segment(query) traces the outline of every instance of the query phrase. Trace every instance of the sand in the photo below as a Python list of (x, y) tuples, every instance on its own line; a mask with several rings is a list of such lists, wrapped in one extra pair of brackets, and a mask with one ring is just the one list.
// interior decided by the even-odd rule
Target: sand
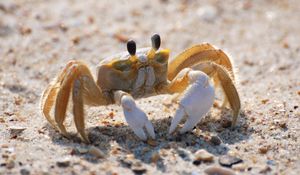
[[(191, 0), (173, 1), (166, 0), (146, 2), (129, 0), (113, 1), (80, 0), (26, 1), (0, 1), (0, 174), (145, 174), (201, 174), (212, 171), (209, 167), (222, 167), (219, 160), (232, 156), (240, 161), (233, 161), (233, 165), (221, 173), (242, 174), (300, 174), (300, 109), (300, 34), (300, 1), (278, 1), (274, 0), (264, 1), (195, 1)], [(137, 48), (150, 46), (150, 38), (153, 33), (160, 33), (162, 40), (162, 47), (171, 49), (171, 59), (183, 50), (195, 44), (208, 42), (225, 51), (233, 60), (238, 81), (237, 85), (242, 104), (242, 111), (235, 130), (228, 128), (231, 118), (230, 110), (218, 107), (221, 102), (220, 94), (218, 94), (215, 106), (192, 132), (181, 135), (177, 134), (169, 136), (167, 132), (177, 106), (170, 102), (171, 95), (164, 95), (137, 100), (137, 104), (147, 113), (149, 118), (154, 125), (157, 139), (149, 142), (142, 142), (135, 136), (126, 123), (120, 106), (114, 105), (95, 107), (86, 107), (86, 129), (93, 144), (89, 145), (82, 143), (77, 135), (72, 118), (72, 110), (68, 111), (66, 126), (73, 136), (71, 140), (63, 137), (50, 126), (40, 112), (39, 107), (40, 95), (47, 85), (64, 66), (68, 61), (73, 59), (86, 61), (94, 74), (97, 63), (107, 56), (125, 51), (127, 39), (132, 38), (137, 42)], [(196, 154), (201, 149), (213, 155), (209, 162), (198, 160)]]

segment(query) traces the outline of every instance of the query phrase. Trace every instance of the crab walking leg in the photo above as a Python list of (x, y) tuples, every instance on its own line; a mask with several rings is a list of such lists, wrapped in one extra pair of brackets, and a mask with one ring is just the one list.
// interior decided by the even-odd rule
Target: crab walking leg
[(73, 104), (73, 109), (75, 125), (78, 131), (82, 138), (86, 143), (90, 143), (90, 142), (84, 130), (85, 127), (84, 122), (84, 109), (83, 104), (82, 89), (82, 85), (80, 81), (79, 80), (75, 80), (73, 87), (73, 90), (72, 95), (74, 106)]
[(154, 130), (152, 123), (148, 120), (147, 116), (136, 104), (134, 100), (128, 93), (121, 91), (118, 91), (114, 92), (114, 98), (116, 102), (122, 105), (124, 115), (127, 122), (137, 136), (142, 140), (147, 140), (147, 136), (144, 130), (145, 129), (152, 139), (155, 139), (155, 135)]
[(53, 127), (56, 128), (56, 126), (53, 120), (51, 119), (50, 112), (56, 97), (58, 91), (58, 87), (55, 87), (56, 84), (52, 85), (49, 85), (45, 91), (43, 93), (41, 101), (41, 106), (42, 114)]
[[(222, 105), (222, 108), (224, 108), (228, 106), (230, 106), (228, 99), (226, 95), (226, 94), (225, 90), (226, 91), (222, 85), (222, 83), (221, 83), (217, 73), (216, 72), (211, 66), (208, 66), (209, 62), (205, 62), (207, 63), (202, 63), (198, 65), (197, 65), (196, 69), (201, 71), (204, 72), (211, 77), (214, 81), (214, 86), (216, 87), (220, 87), (223, 94), (225, 94), (224, 97)], [(222, 66), (222, 68), (223, 68), (225, 72), (227, 72), (228, 77), (232, 78), (231, 73), (226, 70), (228, 69), (224, 69), (226, 68)], [(232, 81), (234, 80), (229, 80)]]
[[(168, 79), (171, 80), (183, 69), (189, 67), (191, 67), (196, 70), (201, 70), (202, 66), (201, 63), (209, 62), (213, 62), (221, 65), (228, 70), (230, 76), (233, 81), (235, 81), (234, 73), (233, 71), (233, 67), (230, 59), (222, 50), (218, 49), (216, 49), (211, 45), (207, 43), (208, 44), (202, 44), (196, 45), (184, 51), (171, 61), (169, 65)], [(225, 95), (225, 97), (222, 106), (222, 107), (226, 107), (228, 103), (228, 100)], [(218, 79), (214, 79), (215, 85), (217, 88), (219, 84)]]
[(230, 106), (233, 112), (232, 128), (233, 127), (236, 125), (237, 119), (239, 115), (241, 106), (240, 99), (236, 88), (230, 76), (230, 73), (223, 67), (217, 64), (211, 62), (209, 63), (204, 63), (203, 66), (207, 69), (203, 69), (203, 73), (204, 72), (209, 75), (212, 75), (217, 74), (213, 77), (217, 78), (221, 85)]
[[(183, 95), (179, 103), (179, 107), (176, 112), (171, 124), (169, 131), (170, 134), (175, 131), (176, 127), (185, 116), (187, 116), (187, 119), (183, 127), (179, 132), (182, 133), (192, 130), (206, 113), (209, 111), (213, 104), (215, 95), (213, 86), (209, 82), (209, 77), (204, 73), (200, 71), (194, 71), (190, 69), (183, 70), (184, 75), (180, 75), (184, 77), (188, 77), (189, 82), (190, 86), (187, 87), (182, 93)], [(179, 76), (178, 78), (183, 78)]]
[(70, 66), (74, 64), (77, 61), (70, 61), (66, 66), (59, 74), (50, 84), (43, 93), (40, 102), (40, 109), (42, 110), (42, 114), (53, 127), (56, 128), (56, 126), (54, 122), (51, 118), (50, 113), (52, 107), (55, 101), (56, 96), (62, 81), (63, 81), (64, 78), (66, 73)]
[(97, 105), (106, 105), (108, 104), (100, 89), (95, 83), (95, 82), (92, 76), (86, 67), (82, 67), (81, 70), (81, 76), (74, 81), (73, 89), (72, 94), (73, 103), (74, 103), (73, 107), (74, 119), (76, 128), (78, 132), (82, 138), (84, 142), (89, 143), (90, 143), (88, 137), (85, 132), (84, 111), (84, 103), (90, 105), (96, 106)]
[(229, 71), (231, 75), (233, 80), (234, 80), (233, 68), (232, 65), (231, 61), (227, 55), (221, 50), (220, 49), (216, 49), (211, 45), (207, 43), (208, 44), (204, 44), (196, 45), (186, 50), (180, 54), (174, 59), (170, 62), (169, 67), (168, 78), (169, 80), (173, 80), (176, 75), (183, 69), (188, 67), (192, 67), (204, 62), (214, 62), (223, 66)]
[(74, 109), (73, 108), (75, 123), (76, 127), (79, 133), (82, 137), (84, 141), (88, 143), (88, 139), (84, 131), (84, 121), (83, 102), (89, 105), (103, 105), (107, 104), (107, 99), (103, 95), (100, 89), (96, 84), (88, 68), (84, 63), (77, 61), (76, 64), (71, 65), (68, 69), (62, 81), (61, 85), (57, 94), (55, 108), (55, 121), (60, 131), (64, 136), (68, 137), (68, 134), (64, 125), (63, 125), (66, 115), (67, 104), (68, 104), (70, 93), (73, 87), (73, 94), (72, 92), (73, 97)]
[(69, 135), (66, 130), (65, 126), (63, 124), (64, 121), (66, 116), (66, 112), (70, 94), (72, 83), (75, 77), (74, 74), (75, 74), (74, 70), (75, 71), (77, 65), (72, 65), (66, 74), (66, 78), (65, 76), (56, 98), (55, 109), (55, 120), (60, 131), (65, 137), (69, 137)]

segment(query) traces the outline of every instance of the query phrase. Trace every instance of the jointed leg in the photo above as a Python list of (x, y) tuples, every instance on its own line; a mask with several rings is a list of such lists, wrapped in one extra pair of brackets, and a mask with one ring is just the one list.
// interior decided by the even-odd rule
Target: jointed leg
[(51, 82), (43, 93), (41, 99), (40, 104), (40, 108), (42, 111), (42, 113), (50, 124), (55, 128), (56, 128), (56, 125), (52, 119), (51, 120), (50, 112), (56, 98), (57, 94), (58, 91), (64, 78), (66, 73), (70, 66), (71, 66), (76, 62), (74, 61), (70, 61), (62, 71), (58, 74), (57, 78), (56, 78)]
[(74, 103), (73, 107), (74, 119), (77, 130), (81, 136), (83, 140), (87, 143), (89, 143), (90, 142), (84, 130), (85, 127), (84, 122), (84, 110), (82, 94), (82, 85), (80, 81), (81, 80), (75, 80), (73, 87), (72, 98), (73, 96), (73, 103)]
[[(224, 89), (225, 98), (228, 99), (228, 103), (229, 103), (231, 108), (233, 111), (233, 115), (232, 126), (235, 126), (238, 118), (241, 106), (239, 96), (233, 81), (232, 81), (228, 72), (225, 68), (217, 64), (210, 62), (206, 63), (202, 63), (201, 65), (206, 69), (202, 69), (203, 72), (208, 75), (216, 79), (221, 84), (223, 91)], [(169, 89), (170, 93), (177, 93), (182, 91), (189, 83), (191, 69), (186, 68), (179, 73), (177, 77), (173, 80), (169, 86)], [(198, 102), (194, 102), (189, 105), (192, 106), (196, 103), (197, 106), (201, 106), (202, 103)], [(191, 97), (194, 98), (198, 98), (196, 97)]]
[(225, 98), (227, 99), (230, 106), (233, 111), (233, 117), (232, 126), (234, 127), (236, 125), (237, 119), (239, 115), (241, 106), (240, 99), (236, 88), (234, 84), (234, 83), (230, 77), (229, 72), (223, 67), (217, 64), (213, 63), (204, 63), (204, 66), (208, 68), (207, 69), (205, 73), (209, 74), (213, 74), (216, 73), (216, 77), (219, 80), (223, 90), (225, 94)]
[(74, 110), (73, 108), (75, 124), (77, 129), (79, 133), (82, 137), (85, 142), (89, 142), (89, 141), (84, 131), (84, 116), (83, 107), (84, 103), (90, 105), (102, 105), (107, 104), (107, 99), (103, 96), (101, 91), (99, 87), (95, 84), (94, 80), (88, 68), (84, 63), (77, 61), (72, 61), (70, 65), (69, 63), (58, 77), (57, 77), (55, 85), (50, 85), (46, 90), (42, 97), (42, 107), (43, 113), (47, 119), (51, 119), (50, 118), (49, 112), (54, 103), (54, 99), (56, 99), (55, 108), (55, 121), (60, 131), (64, 136), (68, 137), (68, 134), (63, 123), (65, 119), (66, 115), (66, 111), (70, 93), (72, 89), (73, 91), (72, 96), (73, 94)]
[(84, 103), (90, 105), (106, 105), (108, 100), (105, 99), (100, 89), (95, 83), (93, 79), (89, 73), (84, 73), (84, 70), (79, 78), (75, 80), (73, 87), (72, 97), (74, 105), (73, 104), (73, 109), (75, 125), (79, 134), (86, 143), (90, 143), (90, 142), (85, 132), (84, 113)]
[(240, 110), (241, 107), (240, 100), (237, 90), (230, 76), (230, 73), (223, 67), (217, 64), (213, 63), (203, 63), (203, 65), (202, 66), (206, 68), (201, 70), (214, 78), (221, 84), (222, 89), (225, 94), (225, 98), (227, 99), (230, 106), (233, 111), (233, 119), (232, 126), (235, 126)]
[(43, 93), (41, 101), (41, 105), (42, 113), (49, 123), (55, 128), (56, 128), (56, 126), (54, 122), (51, 118), (50, 113), (52, 107), (55, 100), (55, 99), (58, 89), (57, 87), (53, 87), (56, 85), (49, 85), (45, 91)]
[(221, 50), (217, 50), (212, 46), (208, 44), (201, 44), (190, 48), (180, 54), (170, 63), (168, 76), (169, 80), (173, 80), (170, 86), (170, 91), (176, 92), (181, 91), (187, 86), (188, 82), (187, 76), (183, 76), (180, 78), (173, 78), (176, 76), (180, 75), (184, 69), (189, 67), (196, 70), (200, 70), (208, 75), (214, 79), (215, 85), (217, 88), (220, 84), (225, 95), (223, 103), (223, 108), (229, 104), (233, 111), (233, 119), (232, 126), (236, 125), (236, 121), (239, 114), (240, 108), (240, 100), (236, 89), (234, 83), (235, 83), (235, 79), (232, 64), (228, 56)]
[(208, 44), (202, 44), (194, 46), (186, 50), (180, 54), (174, 59), (170, 62), (169, 67), (168, 78), (169, 80), (173, 80), (176, 75), (183, 69), (188, 67), (192, 67), (204, 62), (214, 62), (223, 66), (229, 71), (230, 75), (234, 82), (234, 76), (233, 71), (232, 64), (229, 58), (222, 50), (218, 49), (216, 49), (211, 45), (207, 43)]
[(63, 124), (64, 121), (66, 116), (66, 112), (68, 104), (70, 92), (71, 90), (72, 82), (74, 78), (74, 74), (71, 73), (75, 68), (74, 64), (70, 69), (67, 74), (64, 78), (60, 88), (57, 94), (55, 105), (55, 121), (60, 131), (65, 137), (69, 137), (69, 136), (64, 125)]

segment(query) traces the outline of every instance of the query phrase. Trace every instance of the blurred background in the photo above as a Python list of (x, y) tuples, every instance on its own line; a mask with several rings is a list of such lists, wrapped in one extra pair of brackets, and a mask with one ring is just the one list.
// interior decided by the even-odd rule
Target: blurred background
[[(49, 1), (29, 0), (31, 1), (0, 1), (0, 52), (2, 62), (9, 63), (25, 67), (25, 64), (30, 67), (38, 66), (43, 77), (58, 71), (57, 67), (71, 59), (83, 59), (92, 65), (97, 64), (99, 60), (108, 56), (125, 50), (125, 43), (130, 38), (136, 40), (138, 47), (150, 46), (150, 36), (154, 33), (159, 33), (162, 38), (162, 46), (171, 49), (173, 57), (184, 49), (198, 43), (208, 42), (230, 53), (237, 66), (242, 73), (250, 71), (251, 65), (261, 65), (259, 71), (276, 69), (274, 64), (284, 64), (287, 60), (294, 61), (299, 48), (299, 11), (298, 1), (279, 1), (275, 0), (259, 1), (242, 0), (238, 1), (220, 1), (216, 0), (206, 1), (183, 0), (179, 1), (160, 0), (152, 2), (123, 0), (117, 2), (107, 1), (96, 1), (88, 0), (83, 2), (73, 0), (57, 1), (53, 0)], [(55, 64), (48, 68), (47, 64)]]

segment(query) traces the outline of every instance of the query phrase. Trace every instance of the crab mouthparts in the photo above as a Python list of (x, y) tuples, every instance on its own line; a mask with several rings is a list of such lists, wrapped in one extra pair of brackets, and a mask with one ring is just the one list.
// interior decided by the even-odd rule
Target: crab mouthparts
[(139, 61), (143, 63), (146, 63), (147, 61), (147, 56), (146, 55), (142, 55), (138, 57)]
[(148, 66), (149, 66), (147, 56), (146, 55), (142, 55), (138, 57), (139, 62), (138, 65), (139, 68), (144, 68)]

